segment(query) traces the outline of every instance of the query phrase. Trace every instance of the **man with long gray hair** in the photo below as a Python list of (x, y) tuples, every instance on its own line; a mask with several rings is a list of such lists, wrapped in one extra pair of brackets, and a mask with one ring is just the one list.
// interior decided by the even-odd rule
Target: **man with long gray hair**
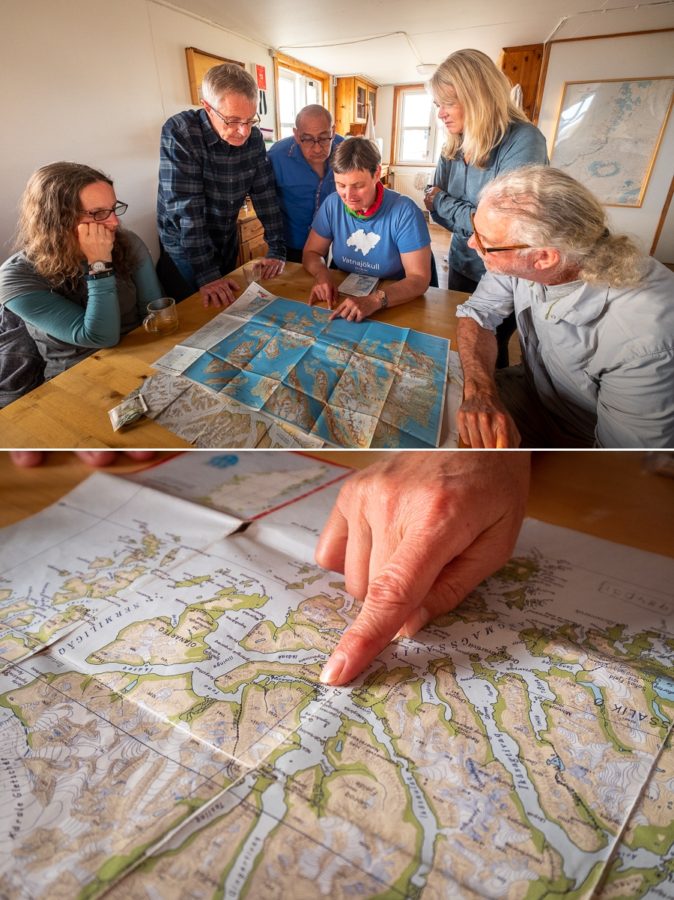
[(202, 80), (202, 109), (184, 111), (170, 118), (162, 129), (160, 159), (158, 203), (158, 226), (162, 249), (157, 271), (165, 289), (179, 300), (199, 290), (205, 305), (226, 306), (234, 300), (239, 284), (225, 276), (237, 265), (238, 247), (237, 217), (247, 195), (251, 196), (257, 214), (264, 227), (268, 253), (263, 262), (262, 278), (269, 278), (283, 271), (285, 259), (283, 228), (271, 167), (267, 157), (257, 115), (258, 89), (255, 80), (238, 64), (224, 64), (210, 68)]
[[(464, 400), (457, 417), (463, 442), (474, 447), (674, 447), (674, 274), (653, 258), (644, 256), (628, 236), (611, 233), (603, 207), (589, 190), (559, 169), (531, 165), (503, 174), (484, 188), (473, 221), (473, 234), (468, 243), (481, 255), (487, 270), (471, 298), (458, 308), (458, 346), (464, 373)], [(521, 365), (495, 372), (496, 327), (513, 310), (516, 316), (523, 361)]]

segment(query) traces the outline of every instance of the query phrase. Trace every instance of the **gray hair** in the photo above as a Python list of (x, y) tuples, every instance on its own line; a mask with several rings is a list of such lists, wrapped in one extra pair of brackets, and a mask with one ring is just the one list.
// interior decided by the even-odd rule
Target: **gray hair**
[(225, 94), (240, 94), (257, 104), (258, 98), (258, 88), (255, 80), (247, 71), (237, 64), (231, 63), (226, 63), (210, 68), (206, 73), (201, 84), (201, 97), (210, 105), (215, 108)]
[(318, 104), (310, 104), (301, 109), (297, 114), (295, 121), (295, 128), (299, 130), (301, 127), (301, 122), (304, 117), (314, 117), (323, 116), (328, 123), (328, 127), (332, 129), (333, 123), (333, 118), (331, 112), (326, 108)]
[(643, 274), (645, 257), (629, 236), (611, 234), (604, 209), (598, 199), (583, 185), (561, 170), (541, 165), (530, 165), (506, 172), (487, 184), (480, 193), (480, 201), (493, 210), (504, 214), (508, 220), (508, 240), (514, 243), (526, 242), (534, 248), (551, 246), (561, 253), (560, 268), (577, 267), (579, 279), (592, 284), (608, 284), (615, 287), (634, 285), (639, 282)]
[(367, 171), (374, 175), (381, 161), (381, 156), (377, 144), (373, 141), (361, 136), (346, 138), (335, 150), (331, 158), (331, 168), (335, 174), (344, 174), (354, 171)]

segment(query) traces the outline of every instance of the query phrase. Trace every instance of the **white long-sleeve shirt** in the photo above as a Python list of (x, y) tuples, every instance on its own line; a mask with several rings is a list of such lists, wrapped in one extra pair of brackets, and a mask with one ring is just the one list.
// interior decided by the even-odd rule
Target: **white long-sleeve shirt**
[(550, 287), (509, 276), (486, 274), (469, 300), (458, 308), (456, 316), (473, 318), (480, 326), (493, 332), (508, 314), (515, 311), (524, 362), (542, 402), (563, 427), (566, 423), (574, 433), (580, 427), (594, 436), (597, 447), (674, 447), (674, 274), (651, 257), (640, 285), (624, 288), (591, 285), (580, 281)]

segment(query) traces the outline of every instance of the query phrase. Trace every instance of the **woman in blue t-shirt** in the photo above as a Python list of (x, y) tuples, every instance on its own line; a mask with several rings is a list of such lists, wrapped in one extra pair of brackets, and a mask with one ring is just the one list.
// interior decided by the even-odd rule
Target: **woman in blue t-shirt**
[[(303, 266), (315, 279), (310, 298), (311, 304), (325, 302), (333, 310), (331, 318), (342, 317), (350, 321), (359, 321), (380, 309), (401, 304), (422, 294), (429, 286), (431, 275), (430, 237), (423, 213), (410, 198), (384, 188), (380, 181), (380, 155), (376, 144), (366, 138), (353, 137), (337, 146), (331, 161), (337, 191), (326, 199), (316, 214), (303, 253)], [(362, 297), (340, 297), (325, 260), (331, 245), (334, 264), (339, 270), (395, 281), (391, 285)]]

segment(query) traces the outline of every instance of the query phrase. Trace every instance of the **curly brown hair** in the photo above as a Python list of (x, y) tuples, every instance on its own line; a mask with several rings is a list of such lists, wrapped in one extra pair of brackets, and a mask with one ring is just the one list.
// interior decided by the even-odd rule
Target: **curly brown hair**
[[(107, 175), (86, 165), (62, 161), (46, 165), (37, 170), (29, 180), (20, 202), (20, 212), (17, 232), (16, 249), (22, 251), (38, 273), (54, 286), (67, 285), (73, 289), (84, 276), (82, 252), (77, 238), (76, 227), (82, 214), (80, 199), (81, 190), (92, 183), (105, 182), (112, 186), (113, 182)], [(112, 255), (115, 271), (122, 276), (129, 276), (136, 263), (128, 240), (122, 229), (116, 232)]]

